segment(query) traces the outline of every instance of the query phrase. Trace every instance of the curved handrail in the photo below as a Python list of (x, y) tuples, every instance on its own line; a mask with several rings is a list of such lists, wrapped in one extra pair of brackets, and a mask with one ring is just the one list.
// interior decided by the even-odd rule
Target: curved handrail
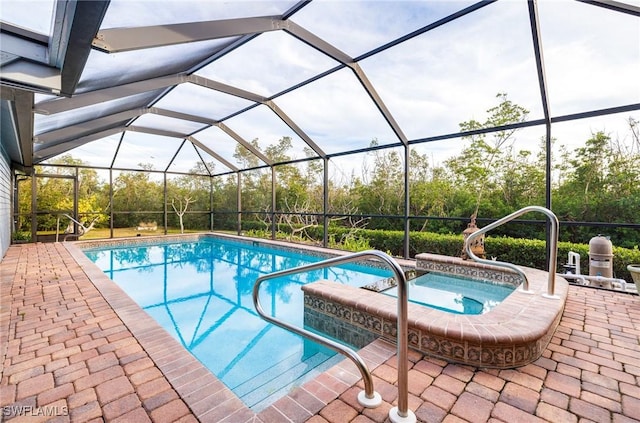
[(407, 308), (408, 298), (406, 277), (401, 267), (389, 256), (382, 252), (374, 250), (369, 250), (332, 258), (323, 261), (280, 271), (259, 277), (254, 284), (253, 293), (253, 301), (257, 312), (264, 319), (276, 325), (302, 336), (313, 340), (347, 357), (356, 365), (362, 376), (365, 387), (364, 395), (358, 395), (358, 399), (363, 406), (372, 408), (380, 404), (382, 400), (379, 394), (374, 391), (372, 377), (365, 362), (354, 350), (346, 346), (300, 327), (295, 326), (266, 314), (263, 309), (259, 300), (259, 291), (261, 283), (266, 280), (319, 269), (355, 261), (367, 257), (374, 257), (383, 261), (391, 268), (398, 283), (398, 337), (398, 406), (393, 408), (389, 413), (396, 409), (398, 416), (403, 417), (414, 415), (408, 408), (408, 335)]
[(524, 280), (523, 287), (523, 291), (527, 293), (532, 293), (529, 289), (529, 282), (524, 272), (516, 266), (510, 263), (484, 259), (477, 257), (470, 248), (473, 240), (483, 234), (528, 212), (540, 212), (544, 214), (548, 217), (551, 224), (550, 250), (548, 274), (548, 284), (547, 293), (542, 295), (549, 298), (558, 298), (555, 294), (555, 281), (557, 261), (557, 246), (559, 234), (559, 224), (556, 215), (548, 209), (540, 206), (527, 206), (484, 227), (475, 232), (471, 233), (466, 240), (465, 245), (465, 250), (469, 257), (479, 263), (494, 265), (509, 268), (521, 276)]

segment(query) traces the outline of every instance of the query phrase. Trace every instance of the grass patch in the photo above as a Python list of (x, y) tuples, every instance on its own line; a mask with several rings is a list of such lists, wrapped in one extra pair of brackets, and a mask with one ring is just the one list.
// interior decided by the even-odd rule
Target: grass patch
[[(140, 231), (135, 228), (114, 228), (113, 233), (114, 238), (134, 237), (139, 236), (144, 237), (164, 235), (164, 228), (159, 228), (156, 230), (144, 230)], [(99, 239), (110, 238), (111, 234), (109, 228), (94, 228), (87, 234), (78, 238), (82, 240)], [(167, 234), (180, 234), (180, 228), (167, 228)], [(39, 231), (37, 235), (55, 235), (55, 231)], [(189, 230), (185, 229), (184, 233), (191, 233), (208, 232), (208, 230)], [(65, 234), (60, 233), (59, 236), (60, 240), (64, 239)]]

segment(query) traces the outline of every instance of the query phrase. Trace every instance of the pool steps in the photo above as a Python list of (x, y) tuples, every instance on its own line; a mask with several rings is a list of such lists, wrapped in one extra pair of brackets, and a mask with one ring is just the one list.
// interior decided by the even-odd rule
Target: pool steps
[(300, 350), (250, 380), (232, 389), (244, 403), (256, 412), (260, 411), (273, 403), (274, 399), (278, 399), (295, 387), (300, 386), (305, 382), (312, 379), (343, 359), (340, 355), (319, 352), (301, 361), (300, 357)]

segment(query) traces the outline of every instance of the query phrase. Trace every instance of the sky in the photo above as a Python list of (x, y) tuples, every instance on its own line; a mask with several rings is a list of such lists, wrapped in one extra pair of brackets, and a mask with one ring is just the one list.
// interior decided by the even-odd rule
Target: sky
[[(484, 122), (487, 110), (497, 105), (496, 94), (505, 92), (511, 101), (529, 110), (529, 120), (543, 117), (526, 1), (507, 0), (494, 3), (466, 16), (357, 62), (409, 141), (459, 131), (459, 123), (473, 119)], [(544, 60), (551, 116), (559, 116), (640, 102), (640, 18), (575, 1), (549, 0), (538, 2)], [(393, 144), (399, 141), (350, 68), (345, 68), (317, 81), (276, 98), (274, 102), (327, 154), (366, 148), (374, 139), (379, 145)], [(290, 18), (296, 24), (355, 58), (473, 3), (460, 1), (327, 1), (314, 1)], [(267, 97), (334, 67), (339, 63), (281, 30), (261, 35), (195, 74)], [(258, 1), (217, 2), (209, 1), (184, 2), (112, 0), (101, 28), (123, 27), (282, 14), (294, 3)], [(156, 64), (184, 61), (220, 43), (216, 41), (113, 54), (92, 51), (79, 88), (98, 87), (103, 80), (134, 81), (149, 73), (167, 71)], [(252, 103), (246, 100), (209, 90), (192, 84), (183, 84), (161, 99), (155, 106), (218, 120)], [(263, 104), (224, 123), (247, 141), (257, 138), (262, 149), (285, 136), (291, 137), (295, 158), (303, 158), (305, 142)], [(115, 166), (136, 167), (139, 162), (154, 161), (158, 170), (166, 167), (183, 140), (128, 132)], [(591, 133), (602, 130), (624, 140), (628, 137), (627, 122), (630, 116), (640, 121), (640, 111), (552, 125), (552, 136), (571, 149), (581, 146)], [(0, 18), (47, 34), (51, 26), (51, 2), (2, 0)], [(116, 134), (71, 152), (98, 167), (109, 165), (121, 134)], [(200, 131), (194, 136), (234, 164), (235, 141), (215, 127)], [(414, 148), (430, 157), (434, 166), (459, 153), (465, 142), (458, 139), (420, 144)], [(195, 132), (202, 126), (153, 115), (144, 115), (133, 124), (137, 126), (153, 126)], [(44, 132), (59, 121), (90, 118), (95, 111), (78, 110), (55, 116), (36, 115), (36, 131)], [(363, 155), (332, 158), (332, 178), (347, 177), (362, 167)], [(516, 136), (517, 148), (536, 149), (545, 133), (544, 126), (520, 131)], [(186, 172), (195, 156), (192, 147), (179, 153), (170, 169)], [(217, 164), (218, 172), (229, 169)], [(640, 0), (629, 3), (640, 8)]]

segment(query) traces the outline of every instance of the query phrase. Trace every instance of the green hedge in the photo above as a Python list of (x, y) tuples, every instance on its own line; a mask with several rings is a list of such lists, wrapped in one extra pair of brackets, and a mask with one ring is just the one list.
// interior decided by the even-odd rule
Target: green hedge
[[(485, 247), (487, 258), (497, 257), (497, 260), (539, 269), (546, 269), (546, 241), (540, 240), (488, 236), (485, 240)], [(414, 258), (417, 253), (425, 252), (453, 256), (460, 256), (463, 240), (462, 235), (446, 235), (420, 232), (410, 234), (410, 256)], [(369, 239), (372, 247), (384, 251), (388, 251), (397, 256), (403, 256), (403, 233), (399, 231), (372, 231), (362, 230), (359, 234)], [(613, 277), (633, 281), (626, 265), (640, 263), (640, 250), (636, 248), (632, 249), (617, 247), (613, 247)], [(588, 258), (589, 245), (585, 244), (579, 244), (567, 242), (558, 242), (558, 261), (557, 272), (564, 272), (562, 265), (566, 263), (570, 251), (580, 254), (581, 268), (581, 274), (588, 274), (589, 265)]]
[[(487, 258), (497, 257), (497, 260), (539, 269), (546, 269), (546, 241), (538, 240), (504, 237), (493, 237), (489, 235), (485, 240), (485, 247)], [(397, 257), (404, 257), (404, 233), (400, 231), (359, 229), (355, 232), (339, 227), (329, 227), (329, 235), (338, 242), (346, 237), (360, 237), (367, 241), (371, 248), (386, 252)], [(452, 256), (460, 256), (463, 239), (462, 235), (442, 234), (427, 232), (410, 232), (410, 258), (420, 253), (431, 253)], [(614, 246), (613, 253), (614, 277), (623, 279), (632, 283), (631, 275), (627, 269), (627, 265), (640, 263), (640, 252), (638, 248), (629, 249)], [(557, 272), (564, 272), (562, 265), (566, 263), (570, 251), (580, 254), (581, 262), (581, 274), (588, 274), (589, 265), (588, 260), (588, 245), (565, 242), (558, 242), (558, 261)], [(323, 230), (321, 226), (306, 229), (307, 235), (315, 241), (322, 240)], [(278, 229), (283, 232), (290, 232), (286, 225), (282, 225)], [(243, 227), (248, 227), (243, 221)]]

